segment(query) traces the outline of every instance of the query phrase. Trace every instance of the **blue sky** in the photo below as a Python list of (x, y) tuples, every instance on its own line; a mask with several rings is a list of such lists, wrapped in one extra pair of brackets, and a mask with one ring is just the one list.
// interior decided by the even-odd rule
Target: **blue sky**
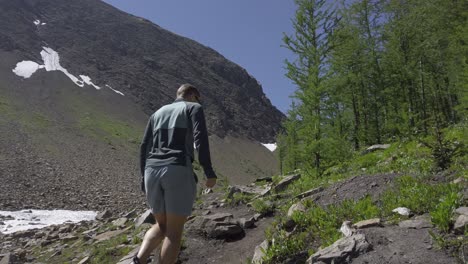
[(282, 45), (283, 31), (289, 34), (293, 32), (291, 20), (295, 11), (294, 0), (142, 0), (131, 1), (127, 0), (103, 0), (106, 2), (124, 11), (147, 19), (170, 31), (197, 41), (216, 50), (227, 58), (243, 67), (260, 82), (266, 95), (279, 110), (286, 112), (290, 105), (291, 100), (289, 96), (294, 92), (295, 86), (285, 76), (284, 62), (286, 58), (293, 59), (294, 55)]

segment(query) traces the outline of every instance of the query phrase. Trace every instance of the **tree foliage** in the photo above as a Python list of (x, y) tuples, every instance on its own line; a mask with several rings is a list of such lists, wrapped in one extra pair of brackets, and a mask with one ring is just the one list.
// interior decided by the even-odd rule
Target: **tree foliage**
[(468, 112), (468, 47), (468, 2), (460, 0), (361, 0), (336, 2), (321, 0), (296, 0), (297, 10), (293, 20), (294, 34), (284, 36), (284, 45), (296, 55), (295, 61), (286, 61), (287, 76), (298, 88), (293, 96), (295, 101), (284, 124), (285, 132), (279, 138), (283, 170), (301, 168), (314, 170), (318, 176), (336, 162), (347, 158), (353, 148), (357, 150), (364, 146), (396, 139), (429, 134), (434, 128), (441, 129), (446, 126), (466, 120)]

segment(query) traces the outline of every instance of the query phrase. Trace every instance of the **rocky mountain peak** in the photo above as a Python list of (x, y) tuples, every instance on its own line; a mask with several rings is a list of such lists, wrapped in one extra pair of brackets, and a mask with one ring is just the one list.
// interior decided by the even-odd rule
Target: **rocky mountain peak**
[[(176, 90), (181, 83), (192, 83), (201, 90), (206, 111), (209, 131), (221, 137), (228, 135), (239, 135), (263, 142), (273, 142), (284, 115), (274, 107), (264, 93), (260, 84), (241, 67), (228, 60), (214, 50), (187, 38), (172, 33), (147, 20), (127, 14), (99, 0), (68, 1), (52, 0), (20, 0), (14, 1), (0, 0), (0, 50), (16, 53), (25, 60), (42, 64), (41, 51), (47, 48), (59, 53), (61, 66), (74, 76), (83, 75), (99, 87), (111, 87), (131, 98), (145, 113), (150, 114), (163, 105), (173, 101)], [(80, 81), (87, 82), (82, 77)]]

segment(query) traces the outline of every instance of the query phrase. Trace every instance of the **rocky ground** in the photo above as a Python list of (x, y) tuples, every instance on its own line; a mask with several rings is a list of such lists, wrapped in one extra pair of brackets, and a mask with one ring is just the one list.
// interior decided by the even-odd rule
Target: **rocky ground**
[[(251, 263), (261, 263), (262, 251), (259, 247), (267, 248), (270, 244), (265, 239), (265, 231), (274, 220), (275, 211), (259, 213), (251, 206), (241, 202), (233, 203), (235, 196), (240, 194), (257, 196), (252, 200), (270, 197), (298, 178), (293, 176), (285, 178), (276, 185), (255, 185), (230, 187), (227, 192), (220, 188), (213, 193), (203, 194), (196, 203), (193, 214), (187, 223), (181, 252), (178, 263)], [(137, 249), (145, 230), (151, 225), (141, 223), (148, 219), (146, 215), (138, 216), (143, 212), (135, 211), (119, 215), (113, 215), (108, 211), (99, 213), (97, 221), (48, 227), (44, 229), (19, 232), (9, 235), (0, 235), (2, 263), (116, 263), (126, 264)], [(285, 263), (454, 263), (461, 263), (467, 259), (468, 245), (464, 243), (457, 252), (452, 245), (441, 246), (434, 235), (439, 232), (432, 224), (429, 215), (410, 215), (400, 222), (372, 219), (357, 223), (343, 223), (342, 229), (343, 237), (329, 247), (322, 248), (311, 256), (304, 252), (298, 252), (297, 257), (289, 259)], [(359, 199), (364, 193), (377, 194), (390, 186), (397, 175), (363, 175), (336, 183), (326, 188), (320, 188), (304, 193), (302, 199), (312, 199), (319, 203), (329, 204), (344, 199)], [(468, 223), (468, 207), (461, 207), (456, 210), (456, 217), (452, 232), (448, 234), (454, 241), (467, 239), (463, 233)], [(283, 200), (273, 200), (272, 208)], [(300, 206), (293, 206), (290, 211), (301, 210)]]

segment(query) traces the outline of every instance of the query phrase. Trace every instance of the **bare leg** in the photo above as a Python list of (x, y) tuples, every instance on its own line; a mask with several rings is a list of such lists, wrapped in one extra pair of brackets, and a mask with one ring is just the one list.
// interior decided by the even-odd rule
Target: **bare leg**
[(157, 223), (152, 226), (146, 233), (139, 251), (137, 255), (138, 258), (142, 264), (146, 264), (148, 258), (153, 250), (157, 248), (164, 238), (166, 231), (166, 214), (154, 214), (155, 220), (156, 218)]
[(183, 230), (187, 217), (178, 215), (171, 214), (167, 214), (166, 217), (167, 217), (166, 238), (165, 238), (162, 246), (161, 253), (159, 261), (160, 264), (173, 264), (176, 262), (180, 249)]

